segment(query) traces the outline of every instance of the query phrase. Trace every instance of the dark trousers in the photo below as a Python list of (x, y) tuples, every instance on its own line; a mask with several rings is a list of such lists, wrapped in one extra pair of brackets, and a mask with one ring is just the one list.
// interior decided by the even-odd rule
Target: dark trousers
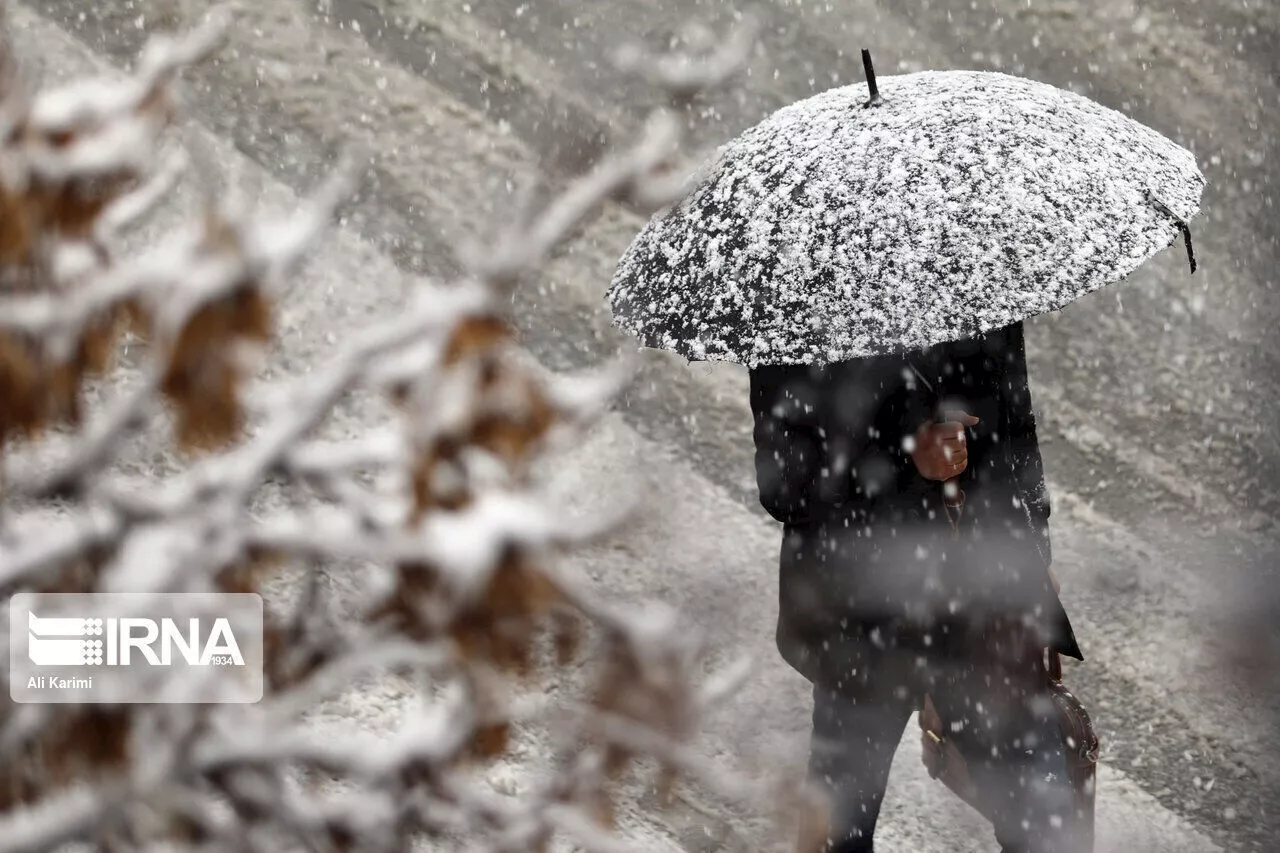
[(951, 724), (950, 737), (965, 758), (971, 776), (995, 813), (995, 837), (1005, 853), (1076, 853), (1071, 840), (1076, 824), (1062, 735), (1045, 684), (1043, 663), (1037, 655), (1003, 656), (999, 663), (960, 659), (929, 659), (919, 655), (891, 653), (862, 661), (839, 690), (816, 685), (809, 776), (829, 797), (827, 852), (832, 853), (872, 853), (873, 837), (894, 754), (910, 717), (925, 692), (930, 696), (942, 719)]

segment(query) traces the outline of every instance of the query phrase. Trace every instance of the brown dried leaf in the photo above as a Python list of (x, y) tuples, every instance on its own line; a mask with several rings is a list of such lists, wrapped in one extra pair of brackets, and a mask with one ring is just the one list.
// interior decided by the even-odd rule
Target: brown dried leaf
[(117, 309), (110, 312), (108, 317), (91, 322), (84, 331), (77, 353), (77, 362), (84, 371), (91, 375), (99, 375), (108, 371), (112, 365), (119, 336), (124, 327), (125, 319), (121, 310)]
[(442, 594), (437, 571), (424, 562), (407, 562), (396, 566), (396, 583), (392, 594), (368, 615), (372, 623), (390, 626), (412, 640), (423, 641), (437, 638), (440, 633), (439, 626), (428, 624), (422, 604)]
[(237, 436), (242, 426), (243, 416), (237, 397), (238, 375), (228, 366), (212, 360), (196, 366), (200, 373), (199, 378), (185, 377), (182, 383), (171, 383), (176, 393), (170, 399), (177, 407), (178, 418), (175, 430), (179, 447), (184, 453), (222, 449)]
[(490, 760), (505, 754), (510, 744), (510, 724), (504, 721), (482, 725), (476, 728), (471, 743), (471, 754), (481, 759)]
[(196, 377), (208, 371), (200, 369), (208, 362), (222, 362), (221, 349), (231, 342), (230, 312), (225, 299), (202, 306), (189, 318), (170, 349), (169, 358), (162, 380), (162, 392), (173, 398), (180, 398), (193, 390), (191, 386)]
[(121, 768), (128, 759), (129, 714), (127, 707), (90, 706), (69, 706), (71, 710), (43, 732), (41, 740), (36, 745), (35, 757), (56, 783), (62, 784), (73, 781), (82, 781), (89, 775)]
[(139, 299), (131, 298), (122, 302), (118, 307), (122, 313), (127, 329), (135, 335), (144, 340), (149, 340), (152, 335), (153, 319), (151, 311)]
[(563, 596), (551, 578), (532, 564), (526, 557), (515, 549), (511, 549), (493, 573), (486, 591), (477, 601), (456, 617), (450, 632), (466, 659), (482, 659), (503, 670), (522, 676), (531, 675), (535, 635), (539, 619), (554, 605), (562, 602)]
[(633, 754), (628, 750), (615, 744), (605, 746), (605, 754), (604, 769), (608, 778), (616, 779), (626, 772), (634, 758)]
[(414, 461), (410, 477), (412, 496), (412, 511), (409, 521), (410, 525), (416, 525), (428, 511), (437, 505), (433, 487), (435, 468), (440, 448), (436, 447), (418, 456)]
[(509, 375), (496, 378), (491, 389), (493, 393), (509, 394), (519, 400), (513, 405), (504, 401), (501, 409), (495, 404), (473, 424), (470, 442), (495, 454), (511, 465), (516, 465), (527, 458), (558, 420), (558, 414), (548, 402), (537, 380), (529, 375)]
[(12, 763), (0, 771), (0, 812), (10, 812), (17, 806), (34, 802), (39, 798), (41, 785), (30, 777), (24, 766), (20, 763)]
[(464, 660), (472, 661), (483, 660), (503, 671), (522, 677), (532, 674), (533, 655), (532, 631), (527, 625), (513, 619), (498, 620), (491, 614), (473, 612), (456, 619), (451, 634)]
[(105, 207), (139, 185), (139, 176), (134, 170), (123, 170), (114, 174), (75, 179), (55, 185), (36, 185), (31, 190), (38, 205), (40, 232), (47, 236), (56, 235), (75, 239), (89, 237), (97, 220)]
[(269, 341), (273, 332), (273, 315), (271, 303), (257, 286), (251, 286), (237, 291), (233, 296), (231, 330), (242, 337), (262, 342)]
[(403, 594), (419, 599), (442, 594), (443, 588), (440, 581), (439, 572), (437, 568), (425, 562), (417, 560), (402, 563), (397, 566), (398, 586)]
[(14, 265), (29, 265), (32, 257), (35, 224), (32, 220), (32, 212), (25, 199), (12, 193), (0, 182), (0, 267)]
[(482, 316), (469, 318), (455, 327), (445, 348), (444, 364), (450, 365), (479, 351), (489, 349), (509, 339), (511, 335), (508, 325), (497, 317)]
[(500, 615), (539, 615), (546, 612), (552, 605), (561, 601), (563, 597), (558, 586), (550, 576), (535, 565), (527, 556), (515, 548), (510, 548), (494, 574), (485, 597), (486, 604)]
[(642, 725), (666, 737), (678, 740), (688, 737), (692, 732), (696, 719), (696, 712), (691, 700), (681, 688), (682, 680), (678, 677), (654, 679), (634, 656), (629, 644), (614, 637), (609, 643), (603, 659), (603, 667), (592, 696), (592, 703), (603, 713), (615, 715)]
[(191, 315), (170, 348), (161, 381), (161, 391), (178, 409), (177, 435), (180, 447), (185, 451), (217, 449), (224, 446), (235, 438), (241, 428), (243, 415), (238, 396), (239, 372), (226, 353), (237, 339), (265, 339), (271, 335), (271, 306), (253, 283), (247, 283), (227, 296), (202, 306)]
[(190, 316), (170, 349), (169, 361), (165, 376), (166, 383), (180, 381), (183, 376), (195, 372), (198, 364), (212, 358), (220, 358), (221, 351), (237, 337), (258, 340), (268, 340), (272, 329), (270, 304), (253, 283), (247, 283), (225, 297), (203, 305)]
[(438, 474), (442, 466), (455, 465), (460, 449), (459, 444), (449, 437), (441, 437), (429, 448), (418, 455), (411, 471), (412, 509), (408, 522), (410, 526), (417, 525), (428, 512), (437, 509), (449, 511), (458, 511), (469, 505), (473, 499), (470, 489), (464, 484), (446, 489), (440, 482)]
[(28, 340), (0, 331), (0, 400), (4, 401), (0, 408), (0, 436), (19, 433), (34, 434), (44, 421), (44, 407), (40, 399), (41, 369), (39, 354)]

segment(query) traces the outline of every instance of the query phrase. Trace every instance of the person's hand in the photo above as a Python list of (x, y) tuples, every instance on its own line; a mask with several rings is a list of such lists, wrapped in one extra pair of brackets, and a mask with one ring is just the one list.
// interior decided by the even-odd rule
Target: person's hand
[(979, 418), (962, 411), (957, 410), (944, 412), (944, 422), (938, 422), (931, 420), (923, 424), (914, 434), (911, 457), (919, 473), (928, 480), (945, 481), (958, 476), (966, 469), (968, 459), (964, 428), (979, 423)]

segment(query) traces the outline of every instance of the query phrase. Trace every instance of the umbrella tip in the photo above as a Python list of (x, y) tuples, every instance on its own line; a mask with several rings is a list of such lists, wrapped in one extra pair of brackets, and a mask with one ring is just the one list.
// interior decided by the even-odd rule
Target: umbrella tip
[(1183, 235), (1189, 263), (1191, 275), (1195, 273), (1198, 267), (1193, 248), (1189, 222), (1178, 216), (1148, 188), (1145, 192), (1146, 197), (1163, 213), (1170, 217)]
[(868, 49), (861, 49), (861, 56), (869, 90), (870, 98), (864, 105), (864, 109), (866, 107), (878, 106), (884, 102), (880, 95), (878, 89), (870, 52)]

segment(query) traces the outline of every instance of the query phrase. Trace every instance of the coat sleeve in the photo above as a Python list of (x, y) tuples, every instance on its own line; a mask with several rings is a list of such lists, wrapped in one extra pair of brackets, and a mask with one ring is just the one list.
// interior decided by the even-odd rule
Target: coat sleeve
[(755, 469), (760, 501), (765, 510), (775, 519), (787, 524), (802, 524), (810, 519), (816, 492), (816, 482), (822, 460), (822, 444), (816, 419), (809, 423), (799, 416), (808, 402), (795, 395), (800, 369), (777, 366), (761, 366), (750, 371), (750, 397), (754, 421)]
[(1043, 463), (1038, 444), (1035, 417), (1032, 404), (1026, 360), (1023, 326), (1018, 322), (1009, 328), (1009, 346), (1002, 384), (1007, 422), (1007, 447), (1020, 494), (1027, 503), (1034, 525), (1041, 535), (1045, 549), (1049, 548), (1049, 520), (1051, 513), (1051, 503), (1046, 486)]

